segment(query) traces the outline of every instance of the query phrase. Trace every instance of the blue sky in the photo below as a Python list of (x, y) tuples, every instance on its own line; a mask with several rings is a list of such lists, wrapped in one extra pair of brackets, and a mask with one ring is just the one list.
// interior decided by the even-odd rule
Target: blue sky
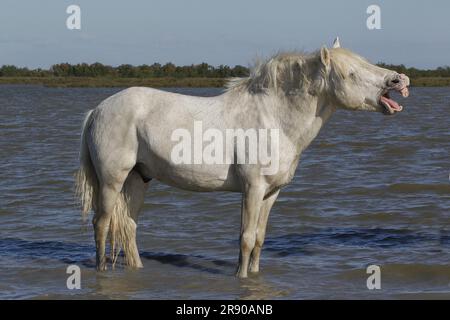
[[(297, 49), (311, 51), (330, 44), (335, 36), (339, 35), (343, 45), (375, 62), (381, 61), (423, 68), (431, 68), (450, 64), (450, 0), (419, 1), (413, 0), (380, 1), (352, 0), (332, 1), (316, 0), (312, 1), (290, 0), (221, 0), (130, 0), (124, 1), (108, 0), (45, 0), (35, 1), (13, 0), (0, 0), (0, 65), (7, 64), (32, 67), (47, 67), (58, 62), (100, 62), (113, 65), (128, 63), (135, 65), (172, 62), (179, 65), (204, 62), (212, 64), (248, 65), (258, 56), (267, 56), (281, 50)], [(367, 30), (366, 25), (366, 9), (372, 3), (381, 7), (381, 30)], [(71, 3), (81, 6), (81, 30), (68, 30), (65, 23), (68, 16), (66, 9)]]

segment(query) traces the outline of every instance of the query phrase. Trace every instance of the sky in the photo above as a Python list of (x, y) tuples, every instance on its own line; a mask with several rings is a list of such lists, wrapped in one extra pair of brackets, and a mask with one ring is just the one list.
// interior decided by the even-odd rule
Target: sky
[[(361, 54), (373, 62), (383, 62), (423, 68), (433, 68), (450, 64), (450, 0), (421, 1), (413, 0), (380, 1), (370, 0), (315, 0), (311, 1), (293, 0), (128, 0), (42, 0), (38, 1), (12, 0), (0, 0), (0, 65), (11, 64), (23, 67), (46, 68), (56, 63), (99, 62), (115, 66), (128, 63), (133, 65), (172, 62), (178, 65), (187, 65), (205, 62), (216, 66), (222, 64), (233, 66), (238, 64), (248, 66), (257, 57), (266, 57), (283, 50), (295, 50), (314, 51), (325, 45), (330, 46), (335, 36), (340, 36), (342, 46)], [(74, 4), (81, 8), (81, 30), (70, 30), (66, 27), (67, 7)], [(369, 30), (366, 25), (368, 5), (377, 4), (381, 10), (381, 30)]]

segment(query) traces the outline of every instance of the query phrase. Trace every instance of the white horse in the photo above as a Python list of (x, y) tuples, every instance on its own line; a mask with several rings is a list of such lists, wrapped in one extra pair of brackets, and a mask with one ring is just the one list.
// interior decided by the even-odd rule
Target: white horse
[[(138, 213), (142, 205), (146, 188), (150, 179), (156, 179), (166, 184), (193, 191), (229, 191), (242, 193), (242, 199), (239, 264), (237, 274), (240, 278), (246, 278), (249, 272), (258, 272), (260, 255), (264, 240), (269, 213), (282, 187), (290, 182), (298, 164), (301, 153), (317, 135), (322, 126), (338, 108), (373, 111), (393, 114), (402, 110), (401, 106), (389, 97), (389, 91), (394, 90), (407, 97), (409, 80), (406, 76), (374, 65), (348, 50), (341, 48), (337, 38), (332, 49), (323, 48), (313, 54), (286, 53), (276, 55), (267, 61), (256, 66), (249, 77), (231, 81), (226, 92), (216, 97), (194, 97), (147, 88), (134, 87), (122, 91), (108, 98), (88, 113), (84, 121), (81, 142), (80, 167), (76, 175), (77, 190), (80, 197), (84, 217), (92, 207), (95, 212), (93, 223), (95, 234), (97, 270), (106, 270), (105, 243), (109, 233), (111, 244), (111, 255), (114, 266), (119, 249), (123, 248), (126, 265), (137, 268), (142, 266), (136, 243), (136, 224)], [(228, 129), (279, 128), (278, 151), (280, 156), (277, 173), (268, 175), (261, 174), (262, 163), (222, 163), (204, 164), (174, 163), (171, 157), (175, 143), (171, 138), (175, 129), (184, 128), (192, 133), (195, 121), (201, 121), (204, 129), (213, 129), (224, 132)]]

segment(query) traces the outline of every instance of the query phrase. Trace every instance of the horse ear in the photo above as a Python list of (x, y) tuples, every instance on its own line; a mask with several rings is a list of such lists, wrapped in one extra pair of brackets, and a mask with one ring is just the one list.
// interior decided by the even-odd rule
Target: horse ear
[(341, 47), (339, 39), (339, 37), (336, 37), (333, 43), (332, 48), (339, 48)]
[(326, 67), (328, 67), (330, 64), (330, 55), (329, 51), (326, 47), (322, 47), (320, 51), (320, 57), (322, 64)]

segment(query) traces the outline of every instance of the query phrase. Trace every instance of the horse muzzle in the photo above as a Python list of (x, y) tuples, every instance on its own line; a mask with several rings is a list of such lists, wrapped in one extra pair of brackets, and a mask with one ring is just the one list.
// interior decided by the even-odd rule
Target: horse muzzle
[(404, 108), (400, 104), (391, 98), (389, 93), (392, 91), (398, 92), (405, 98), (409, 96), (409, 91), (408, 87), (410, 83), (409, 77), (403, 74), (397, 74), (386, 82), (386, 87), (380, 96), (379, 103), (383, 110), (385, 114), (391, 115), (397, 112), (401, 112)]

